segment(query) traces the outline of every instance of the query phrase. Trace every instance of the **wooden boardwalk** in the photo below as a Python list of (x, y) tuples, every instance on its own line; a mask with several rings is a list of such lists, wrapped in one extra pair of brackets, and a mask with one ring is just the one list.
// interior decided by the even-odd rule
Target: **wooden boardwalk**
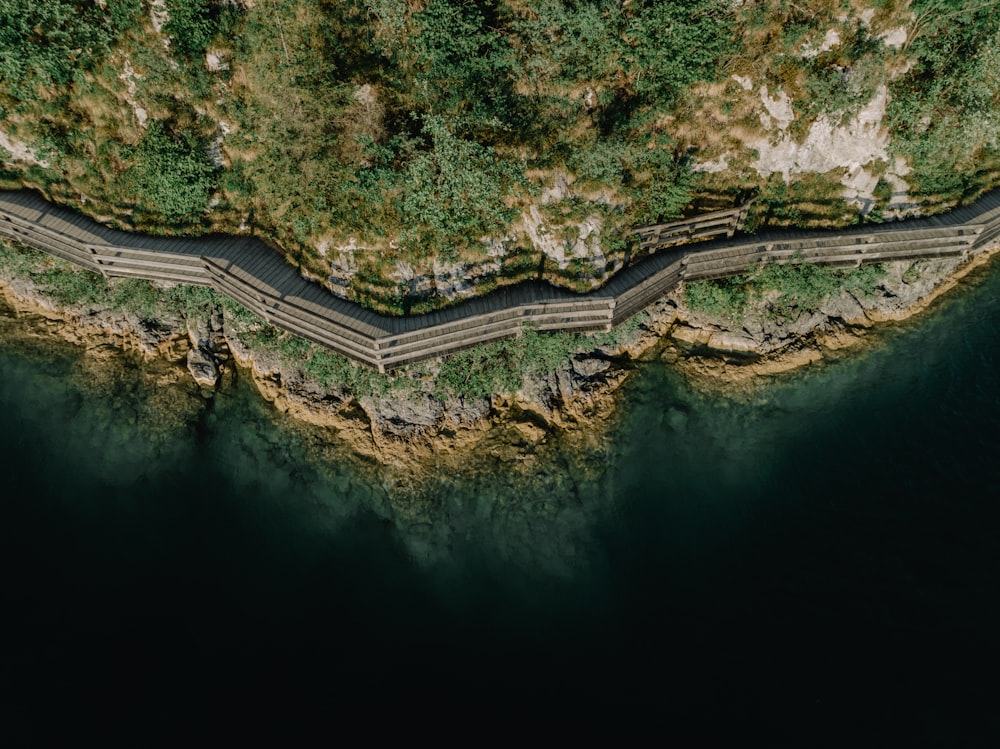
[[(157, 281), (208, 285), (238, 301), (274, 325), (384, 371), (400, 365), (452, 352), (479, 343), (517, 335), (526, 325), (539, 330), (607, 331), (662, 297), (683, 280), (718, 278), (743, 273), (760, 262), (784, 262), (799, 258), (822, 264), (850, 266), (865, 262), (957, 256), (974, 253), (1000, 238), (1000, 189), (987, 194), (974, 204), (941, 216), (835, 231), (774, 230), (751, 236), (737, 237), (750, 205), (635, 231), (642, 247), (656, 253), (619, 272), (600, 289), (583, 295), (536, 282), (522, 283), (424, 315), (401, 317), (382, 316), (338, 297), (316, 283), (306, 280), (265, 242), (253, 237), (216, 235), (196, 238), (158, 237), (114, 230), (69, 210), (50, 204), (35, 192), (0, 190), (0, 233), (109, 277), (136, 277)], [(705, 237), (717, 237), (688, 247), (680, 244)]]

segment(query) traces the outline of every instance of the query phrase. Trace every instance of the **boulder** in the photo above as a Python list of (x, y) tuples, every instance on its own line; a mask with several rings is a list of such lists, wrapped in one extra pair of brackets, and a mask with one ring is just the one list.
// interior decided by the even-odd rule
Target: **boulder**
[(831, 297), (824, 301), (819, 311), (831, 318), (843, 320), (846, 324), (867, 327), (871, 324), (863, 308), (854, 296), (846, 292)]
[(219, 379), (219, 371), (211, 354), (199, 348), (193, 348), (188, 351), (187, 358), (187, 367), (198, 386), (215, 389)]
[(603, 373), (608, 370), (610, 366), (610, 362), (605, 359), (587, 356), (579, 356), (572, 359), (571, 363), (572, 369), (575, 375), (583, 379), (589, 380)]
[(380, 397), (366, 397), (359, 400), (375, 426), (382, 432), (402, 437), (421, 432), (438, 424), (442, 417), (444, 410), (443, 404), (425, 392), (408, 393), (399, 392)]
[(192, 346), (198, 348), (207, 348), (213, 337), (209, 320), (202, 317), (196, 318), (188, 318), (187, 322), (188, 336)]
[(479, 423), (489, 414), (491, 406), (490, 399), (459, 396), (448, 400), (446, 404), (446, 415), (453, 423), (461, 425), (469, 425)]

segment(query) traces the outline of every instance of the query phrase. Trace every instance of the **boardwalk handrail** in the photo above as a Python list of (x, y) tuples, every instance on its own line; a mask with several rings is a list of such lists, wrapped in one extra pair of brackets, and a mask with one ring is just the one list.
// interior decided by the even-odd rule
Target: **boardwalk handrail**
[(733, 237), (735, 233), (743, 229), (750, 209), (756, 198), (734, 208), (704, 213), (687, 219), (683, 219), (661, 224), (644, 226), (634, 229), (632, 233), (639, 237), (641, 248), (648, 250), (654, 250), (718, 236)]
[[(666, 294), (682, 281), (715, 278), (741, 273), (760, 262), (787, 262), (795, 257), (827, 265), (857, 265), (865, 262), (970, 255), (1000, 239), (1000, 190), (991, 191), (975, 203), (940, 216), (834, 231), (777, 230), (736, 238), (751, 204), (682, 221), (635, 230), (643, 247), (661, 250), (615, 274), (602, 288), (582, 295), (537, 282), (526, 282), (423, 315), (396, 318), (377, 314), (336, 296), (320, 285), (305, 279), (274, 250), (257, 238), (238, 236), (187, 238), (155, 237), (111, 229), (73, 211), (48, 203), (37, 192), (0, 190), (0, 233), (109, 277), (129, 277), (209, 286), (241, 303), (272, 324), (330, 348), (382, 371), (484, 342), (517, 335), (526, 326), (542, 330), (608, 331)], [(678, 246), (685, 237), (722, 236), (692, 245)]]

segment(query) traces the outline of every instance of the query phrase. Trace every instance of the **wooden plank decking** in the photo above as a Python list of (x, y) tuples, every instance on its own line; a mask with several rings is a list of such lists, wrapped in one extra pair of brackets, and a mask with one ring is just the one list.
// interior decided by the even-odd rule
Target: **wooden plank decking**
[[(681, 281), (721, 277), (744, 272), (756, 263), (806, 260), (820, 264), (847, 265), (886, 260), (954, 256), (975, 252), (1000, 239), (1000, 190), (993, 190), (975, 203), (940, 216), (836, 231), (773, 230), (749, 237), (733, 237), (745, 221), (750, 204), (685, 220), (635, 230), (642, 247), (660, 251), (620, 271), (600, 289), (583, 295), (537, 282), (521, 283), (429, 313), (401, 318), (382, 316), (341, 298), (305, 278), (264, 241), (248, 236), (166, 237), (133, 234), (106, 227), (76, 213), (51, 204), (31, 191), (0, 191), (0, 233), (106, 275), (208, 285), (242, 303), (269, 322), (381, 370), (459, 350), (477, 343), (511, 336), (528, 326), (541, 330), (609, 330), (666, 294)], [(679, 244), (705, 237), (720, 237), (686, 247)]]

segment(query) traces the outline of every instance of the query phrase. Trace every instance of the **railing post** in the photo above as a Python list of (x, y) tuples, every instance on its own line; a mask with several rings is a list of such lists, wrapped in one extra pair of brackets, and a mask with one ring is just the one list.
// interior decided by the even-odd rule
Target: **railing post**
[(106, 271), (94, 246), (90, 245), (86, 245), (86, 249), (90, 252), (94, 259), (94, 262), (98, 270), (104, 278), (108, 278), (108, 275)]

